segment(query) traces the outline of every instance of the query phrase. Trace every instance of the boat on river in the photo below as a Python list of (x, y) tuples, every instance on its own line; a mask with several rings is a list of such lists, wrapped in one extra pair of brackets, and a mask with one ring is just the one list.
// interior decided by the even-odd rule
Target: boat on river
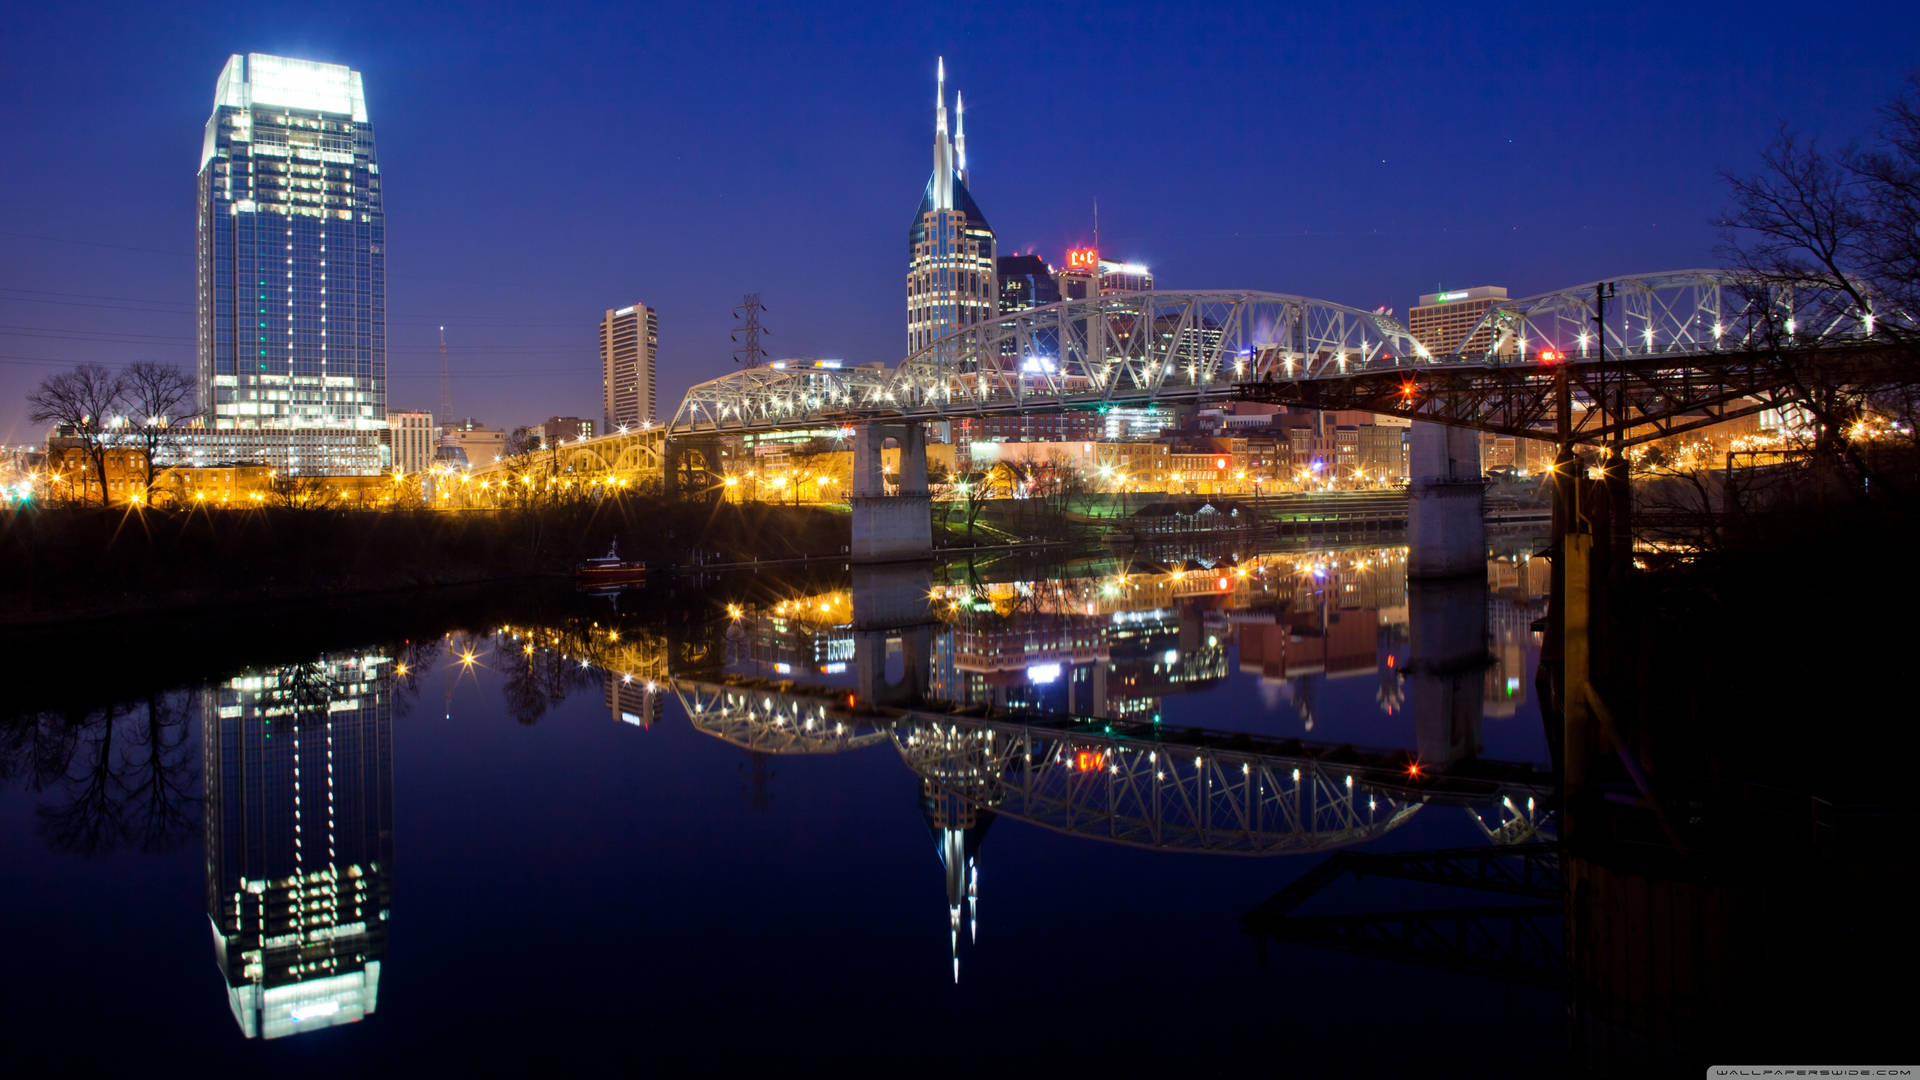
[(617, 553), (617, 541), (610, 547), (607, 555), (582, 561), (575, 566), (574, 577), (579, 585), (589, 587), (636, 585), (644, 582), (647, 570), (645, 562), (624, 560)]

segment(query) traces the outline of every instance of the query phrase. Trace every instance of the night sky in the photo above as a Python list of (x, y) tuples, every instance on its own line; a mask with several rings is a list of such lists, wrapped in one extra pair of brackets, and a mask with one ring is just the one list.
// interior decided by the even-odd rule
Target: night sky
[(772, 353), (895, 362), (904, 350), (905, 237), (931, 164), (935, 56), (966, 98), (972, 189), (1007, 252), (1032, 250), (1054, 261), (1091, 237), (1094, 200), (1107, 255), (1150, 263), (1163, 288), (1260, 288), (1403, 312), (1424, 291), (1499, 283), (1518, 296), (1611, 275), (1714, 264), (1722, 168), (1745, 170), (1780, 123), (1838, 142), (1862, 134), (1920, 51), (1911, 13), (1902, 4), (1524, 5), (1379, 3), (1328, 16), (1271, 4), (1146, 4), (692, 5), (277, 4), (264, 0), (216, 7), (15, 5), (0, 41), (6, 155), (0, 191), (0, 443), (41, 442), (21, 399), (43, 375), (80, 361), (193, 363), (193, 185), (215, 80), (229, 53), (258, 51), (346, 64), (362, 72), (387, 187), (390, 407), (438, 407), (436, 325), (448, 326), (456, 413), (508, 428), (556, 414), (601, 415), (596, 325), (603, 310), (641, 300), (660, 309), (660, 410), (669, 415), (687, 385), (731, 369), (730, 310), (747, 290), (763, 294)]

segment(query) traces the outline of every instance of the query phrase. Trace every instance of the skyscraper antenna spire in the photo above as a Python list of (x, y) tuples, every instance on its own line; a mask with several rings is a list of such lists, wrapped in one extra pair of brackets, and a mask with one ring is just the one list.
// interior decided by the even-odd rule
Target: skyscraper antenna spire
[(954, 145), (957, 171), (963, 184), (970, 184), (964, 137), (964, 107), (963, 94), (956, 92)]
[(949, 140), (947, 114), (944, 96), (944, 57), (938, 60), (937, 77), (936, 138), (934, 150), (933, 181), (934, 206), (938, 209), (949, 209), (953, 208), (952, 180), (954, 168), (953, 157), (953, 148)]

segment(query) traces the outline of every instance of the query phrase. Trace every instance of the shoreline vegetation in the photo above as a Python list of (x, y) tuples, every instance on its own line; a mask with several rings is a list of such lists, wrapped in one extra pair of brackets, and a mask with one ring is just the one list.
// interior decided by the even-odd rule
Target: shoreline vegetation
[(0, 517), (0, 625), (9, 632), (100, 618), (237, 608), (566, 577), (578, 561), (602, 554), (617, 540), (622, 556), (662, 567), (693, 562), (826, 556), (846, 545), (846, 515), (822, 508), (676, 502), (658, 498), (630, 498), (497, 512), (371, 511), (264, 507), (238, 511), (26, 507)]

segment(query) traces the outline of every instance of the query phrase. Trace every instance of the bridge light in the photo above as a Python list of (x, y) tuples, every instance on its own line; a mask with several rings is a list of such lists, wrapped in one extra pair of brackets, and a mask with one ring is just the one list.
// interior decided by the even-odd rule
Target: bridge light
[(1098, 751), (1088, 750), (1079, 750), (1074, 753), (1070, 766), (1077, 772), (1090, 772), (1095, 771), (1103, 767), (1105, 763), (1104, 754)]
[(1415, 778), (1419, 778), (1422, 772), (1422, 768), (1419, 762), (1416, 760), (1409, 763), (1406, 770), (1409, 777)]
[(1551, 348), (1545, 348), (1540, 351), (1539, 357), (1539, 361), (1544, 364), (1550, 364), (1558, 362), (1565, 358), (1563, 353)]

